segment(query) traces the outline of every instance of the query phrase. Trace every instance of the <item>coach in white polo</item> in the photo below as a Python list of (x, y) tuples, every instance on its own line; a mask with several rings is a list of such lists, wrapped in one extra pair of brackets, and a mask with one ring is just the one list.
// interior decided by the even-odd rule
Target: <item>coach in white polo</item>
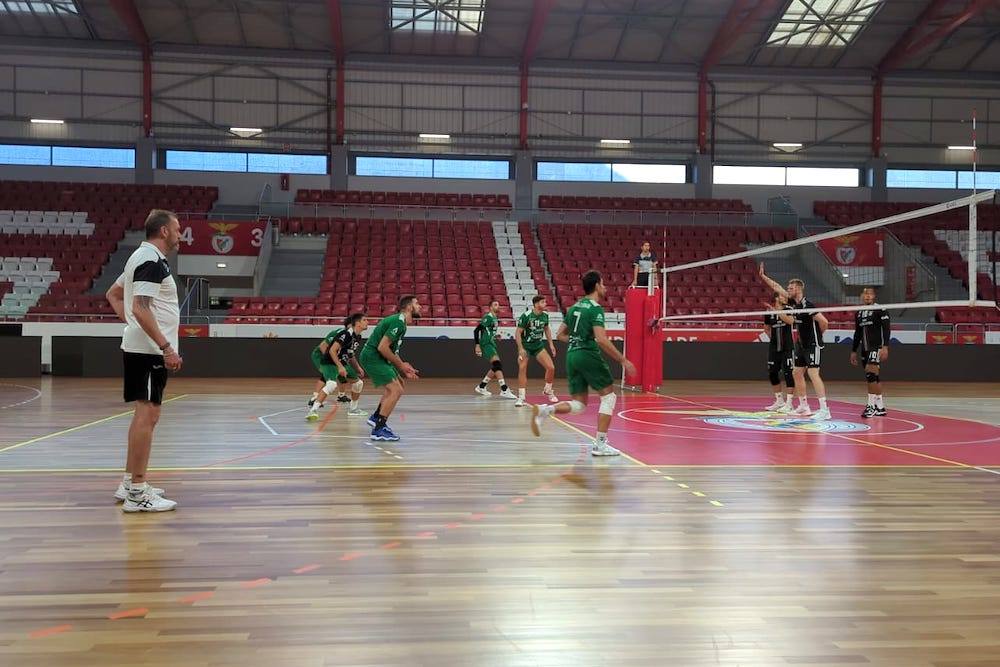
[(124, 363), (124, 402), (135, 402), (135, 410), (128, 434), (128, 449), (125, 475), (115, 494), (115, 498), (123, 501), (124, 512), (157, 512), (173, 510), (177, 502), (162, 497), (163, 490), (147, 485), (146, 476), (154, 429), (158, 421), (169, 370), (180, 370), (182, 360), (178, 352), (179, 311), (177, 289), (165, 255), (177, 250), (180, 238), (180, 227), (176, 215), (169, 211), (153, 209), (145, 221), (146, 240), (131, 255), (122, 274), (105, 295), (119, 318), (126, 323), (121, 346)]

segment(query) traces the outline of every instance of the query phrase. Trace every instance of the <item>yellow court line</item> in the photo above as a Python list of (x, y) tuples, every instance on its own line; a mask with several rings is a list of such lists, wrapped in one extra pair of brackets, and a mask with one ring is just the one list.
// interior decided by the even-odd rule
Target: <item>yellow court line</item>
[[(591, 436), (574, 425), (567, 422), (561, 419), (554, 414), (551, 416), (556, 422), (566, 427), (582, 436), (592, 443), (594, 440)], [(651, 467), (626, 453), (619, 450), (621, 456), (644, 468), (648, 468)]]
[[(498, 470), (563, 469), (569, 463), (550, 464), (410, 464), (386, 463), (382, 464), (366, 464), (263, 466), (229, 466), (149, 467), (150, 472), (208, 472), (231, 471), (360, 470), (368, 469), (375, 470), (384, 468), (395, 469), (425, 469), (429, 470), (470, 469)], [(955, 465), (903, 464), (895, 465), (853, 464), (818, 465), (814, 464), (740, 464), (736, 465), (680, 465), (662, 466), (676, 470), (681, 469), (706, 470), (787, 468), (792, 469), (868, 469), (889, 470), (902, 469), (925, 470), (955, 470)], [(108, 468), (0, 468), (0, 474), (56, 474), (121, 472), (121, 467)], [(633, 470), (639, 472), (637, 468), (619, 468), (624, 471)], [(675, 481), (671, 476), (663, 475), (669, 481)]]
[[(525, 469), (565, 469), (571, 462), (555, 464), (403, 464), (395, 463), (373, 464), (310, 465), (268, 466), (199, 466), (149, 467), (150, 472), (207, 472), (234, 471), (339, 470), (415, 469), (441, 470), (460, 469), (520, 470)], [(39, 473), (94, 473), (121, 472), (121, 467), (115, 468), (34, 468), (0, 469), (0, 474)]]
[[(37, 437), (2, 448), (0, 448), (0, 453), (12, 450), (55, 437), (67, 434), (116, 419), (125, 416), (133, 414), (135, 410), (130, 410), (86, 423), (56, 432)], [(190, 394), (184, 394), (162, 401), (166, 403), (186, 398)]]

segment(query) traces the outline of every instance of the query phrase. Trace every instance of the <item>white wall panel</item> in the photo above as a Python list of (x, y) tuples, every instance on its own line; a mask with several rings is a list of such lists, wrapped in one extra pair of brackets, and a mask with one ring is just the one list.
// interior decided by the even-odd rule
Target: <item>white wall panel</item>
[(641, 111), (642, 98), (640, 92), (612, 91), (599, 91), (587, 90), (584, 95), (584, 107), (587, 113), (602, 113), (606, 114), (623, 113), (636, 114)]
[(618, 139), (631, 139), (641, 136), (641, 120), (639, 116), (626, 116), (611, 114), (598, 114), (586, 113), (584, 117), (584, 135), (588, 137)]
[(482, 134), (517, 134), (519, 130), (519, 118), (517, 113), (501, 112), (465, 111), (463, 115), (463, 122), (462, 129), (463, 133)]
[(217, 98), (229, 100), (244, 100), (262, 102), (273, 102), (276, 98), (277, 89), (276, 84), (277, 79), (271, 78), (260, 78), (264, 75), (259, 74), (255, 76), (234, 76), (224, 75), (214, 77), (215, 94)]
[(141, 72), (124, 70), (110, 71), (99, 70), (101, 71), (83, 70), (83, 90), (85, 94), (128, 95), (141, 95), (142, 83), (142, 77)]
[(543, 88), (532, 88), (529, 93), (529, 107), (534, 111), (547, 111), (581, 113), (584, 108), (584, 92), (567, 89)]
[(109, 97), (88, 95), (83, 97), (83, 116), (88, 119), (117, 120), (129, 122), (141, 122), (141, 102), (137, 100), (129, 100), (116, 97)]
[(404, 109), (402, 117), (402, 131), (415, 134), (426, 133), (456, 133), (461, 130), (462, 112), (457, 110), (434, 110)]
[(583, 124), (585, 118), (580, 114), (566, 114), (533, 112), (529, 114), (529, 133), (533, 136), (539, 134), (558, 137), (573, 136), (582, 136), (584, 132)]
[(355, 107), (348, 104), (345, 113), (345, 123), (351, 129), (356, 131), (385, 132), (396, 132), (401, 131), (403, 124), (402, 117), (403, 113), (402, 109), (390, 109)]
[(19, 84), (20, 89), (53, 93), (79, 93), (81, 89), (81, 70), (76, 68), (63, 69), (36, 67), (21, 68), (21, 74)]
[(346, 85), (345, 96), (349, 105), (360, 106), (387, 106), (398, 107), (403, 104), (402, 85), (395, 83), (349, 82)]
[(425, 107), (445, 109), (462, 109), (462, 87), (446, 85), (404, 85), (402, 89), (403, 93), (403, 106), (408, 107)]
[(14, 93), (0, 92), (0, 115), (14, 115), (15, 111), (14, 106)]
[(80, 117), (80, 95), (28, 93), (21, 92), (17, 95), (15, 115), (27, 117), (64, 119)]
[(244, 127), (257, 127), (266, 128), (276, 124), (276, 110), (274, 104), (258, 103), (249, 103), (245, 104), (225, 102), (216, 102), (214, 106), (216, 124), (225, 127), (235, 126)]

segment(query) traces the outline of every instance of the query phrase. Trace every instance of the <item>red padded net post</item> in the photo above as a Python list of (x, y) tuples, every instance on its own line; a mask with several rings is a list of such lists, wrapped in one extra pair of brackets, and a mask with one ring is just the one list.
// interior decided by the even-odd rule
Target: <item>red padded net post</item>
[(625, 386), (637, 387), (641, 386), (645, 352), (645, 326), (644, 322), (647, 296), (645, 289), (626, 289), (625, 302), (626, 309), (625, 318), (625, 357), (633, 363), (637, 370), (636, 375), (626, 375), (624, 381)]

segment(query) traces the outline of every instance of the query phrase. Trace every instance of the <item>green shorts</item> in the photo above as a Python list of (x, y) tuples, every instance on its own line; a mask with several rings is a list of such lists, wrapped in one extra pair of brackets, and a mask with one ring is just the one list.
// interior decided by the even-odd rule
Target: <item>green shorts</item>
[(607, 362), (599, 352), (583, 350), (569, 351), (566, 357), (567, 375), (570, 395), (576, 395), (586, 393), (588, 389), (601, 390), (613, 384), (614, 380)]
[[(311, 355), (312, 361), (316, 369), (318, 370), (323, 381), (337, 381), (339, 375), (339, 371), (336, 365), (331, 363), (325, 363), (328, 357), (322, 354), (318, 349), (314, 349)], [(359, 379), (356, 369), (350, 364), (345, 364), (346, 378), (354, 380)]]
[(366, 374), (371, 380), (376, 387), (382, 387), (389, 384), (400, 377), (396, 368), (382, 357), (378, 352), (370, 352), (366, 347), (362, 352), (359, 361)]
[(499, 357), (498, 353), (497, 348), (495, 344), (491, 343), (484, 344), (480, 343), (481, 353), (482, 351), (482, 357), (487, 360), (490, 360), (494, 357)]
[(536, 346), (531, 346), (525, 345), (524, 349), (527, 354), (532, 357), (536, 357), (538, 354), (546, 349), (544, 344)]

